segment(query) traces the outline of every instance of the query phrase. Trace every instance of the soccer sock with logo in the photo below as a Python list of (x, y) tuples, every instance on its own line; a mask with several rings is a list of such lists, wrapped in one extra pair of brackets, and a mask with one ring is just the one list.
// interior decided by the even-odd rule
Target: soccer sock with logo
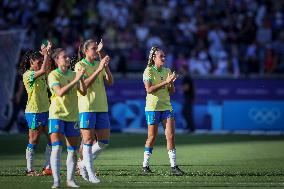
[(92, 144), (83, 144), (83, 162), (85, 166), (88, 173), (89, 178), (92, 179), (95, 175), (93, 161), (92, 148)]
[(93, 159), (96, 159), (103, 149), (107, 147), (109, 143), (109, 140), (98, 140), (94, 145), (93, 143), (92, 149)]
[(175, 167), (176, 165), (176, 149), (175, 148), (173, 149), (168, 151), (168, 153), (170, 161), (171, 167)]
[(52, 143), (52, 149), (50, 159), (51, 166), (53, 178), (54, 179), (54, 183), (60, 183), (60, 164), (62, 149), (62, 143), (61, 141), (57, 141)]
[(51, 143), (49, 143), (46, 145), (45, 152), (45, 161), (43, 166), (44, 168), (49, 169), (51, 168), (50, 163), (50, 157), (52, 148)]
[(34, 155), (34, 151), (36, 146), (36, 144), (30, 144), (30, 143), (27, 145), (26, 152), (27, 168), (27, 172), (29, 172), (33, 170)]
[(143, 167), (149, 166), (149, 162), (152, 155), (153, 148), (147, 147), (145, 147), (144, 150), (144, 154)]
[(76, 165), (77, 160), (76, 151), (77, 147), (75, 146), (68, 146), (67, 149), (67, 157), (66, 161), (67, 171), (67, 181), (74, 181), (74, 176)]

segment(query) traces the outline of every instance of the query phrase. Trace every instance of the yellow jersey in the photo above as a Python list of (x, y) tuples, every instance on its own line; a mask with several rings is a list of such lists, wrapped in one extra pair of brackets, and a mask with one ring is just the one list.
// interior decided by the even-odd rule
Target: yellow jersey
[[(94, 82), (89, 86), (87, 90), (87, 94), (85, 96), (81, 95), (78, 91), (79, 111), (80, 113), (85, 112), (108, 112), (108, 105), (105, 87), (104, 80), (106, 73), (104, 68), (103, 71), (99, 74)], [(79, 69), (85, 68), (86, 69), (85, 73), (83, 77), (86, 78), (90, 77), (98, 68), (99, 64), (99, 61), (95, 61), (92, 63), (88, 62), (84, 57), (82, 60), (75, 64), (75, 69), (76, 73)]]
[(36, 71), (28, 70), (23, 74), (23, 82), (28, 95), (28, 99), (25, 111), (27, 113), (38, 113), (47, 112), (49, 108), (49, 102), (47, 90), (46, 75), (43, 75), (36, 78), (34, 76)]
[(57, 69), (52, 71), (48, 76), (48, 84), (52, 95), (51, 98), (51, 104), (49, 110), (49, 119), (59, 119), (65, 121), (73, 122), (78, 121), (79, 116), (78, 109), (77, 84), (71, 89), (63, 96), (61, 97), (57, 95), (53, 89), (54, 86), (58, 85), (61, 87), (63, 87), (70, 83), (75, 78), (76, 74), (76, 73), (70, 70), (69, 69), (66, 73), (62, 73), (57, 67)]
[[(163, 87), (154, 92), (150, 93), (151, 94), (147, 93), (146, 100), (146, 104), (145, 111), (159, 111), (172, 110), (172, 107), (170, 99), (169, 91), (167, 86), (163, 86)], [(162, 68), (158, 70), (155, 66), (151, 66), (146, 68), (143, 74), (143, 81), (145, 82), (149, 82), (153, 85), (156, 85), (166, 80), (168, 73), (171, 73), (170, 69), (162, 67)]]

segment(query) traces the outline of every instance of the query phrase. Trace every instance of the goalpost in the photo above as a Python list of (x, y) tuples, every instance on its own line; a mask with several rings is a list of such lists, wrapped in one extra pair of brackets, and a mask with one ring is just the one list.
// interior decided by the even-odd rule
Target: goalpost
[(7, 30), (3, 31), (0, 31), (0, 130), (6, 127), (6, 124), (10, 121), (13, 110), (12, 99), (14, 92), (16, 75), (17, 73), (16, 67), (18, 63), (22, 45), (24, 40), (26, 31), (24, 30)]

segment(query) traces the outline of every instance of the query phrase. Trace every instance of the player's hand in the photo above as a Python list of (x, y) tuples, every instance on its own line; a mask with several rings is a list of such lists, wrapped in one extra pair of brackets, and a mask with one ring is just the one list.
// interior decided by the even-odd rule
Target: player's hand
[(99, 65), (98, 70), (102, 71), (106, 66), (108, 66), (109, 61), (110, 59), (108, 55), (106, 56), (101, 60)]
[(99, 53), (102, 49), (103, 47), (103, 43), (102, 38), (97, 47), (97, 48), (96, 52)]
[(108, 66), (110, 61), (110, 57), (107, 55), (106, 54), (106, 59), (104, 67), (107, 67)]
[(168, 73), (168, 75), (166, 79), (166, 82), (167, 84), (171, 83), (176, 80), (177, 76), (175, 72), (171, 73), (173, 74)]
[(79, 69), (76, 73), (76, 75), (75, 80), (78, 81), (82, 78), (85, 73), (86, 69), (84, 68)]
[(179, 75), (174, 72), (173, 71), (174, 76), (171, 82), (172, 83), (174, 83), (179, 76)]
[(47, 43), (47, 45), (43, 44), (42, 43), (40, 53), (45, 56), (47, 56), (51, 54), (52, 43), (48, 40)]

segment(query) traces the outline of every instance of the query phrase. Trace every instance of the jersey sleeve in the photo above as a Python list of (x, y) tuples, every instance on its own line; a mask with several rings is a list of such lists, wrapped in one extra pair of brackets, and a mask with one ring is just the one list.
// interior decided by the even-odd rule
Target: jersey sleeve
[(58, 78), (51, 72), (48, 76), (48, 85), (51, 90), (54, 90), (52, 88), (57, 85), (60, 85), (60, 82)]
[(150, 71), (151, 70), (147, 68), (144, 72), (143, 75), (143, 82), (150, 82), (151, 84), (152, 80), (152, 75)]
[(23, 76), (23, 82), (27, 84), (28, 84), (29, 88), (32, 88), (35, 81), (35, 71), (27, 71)]

